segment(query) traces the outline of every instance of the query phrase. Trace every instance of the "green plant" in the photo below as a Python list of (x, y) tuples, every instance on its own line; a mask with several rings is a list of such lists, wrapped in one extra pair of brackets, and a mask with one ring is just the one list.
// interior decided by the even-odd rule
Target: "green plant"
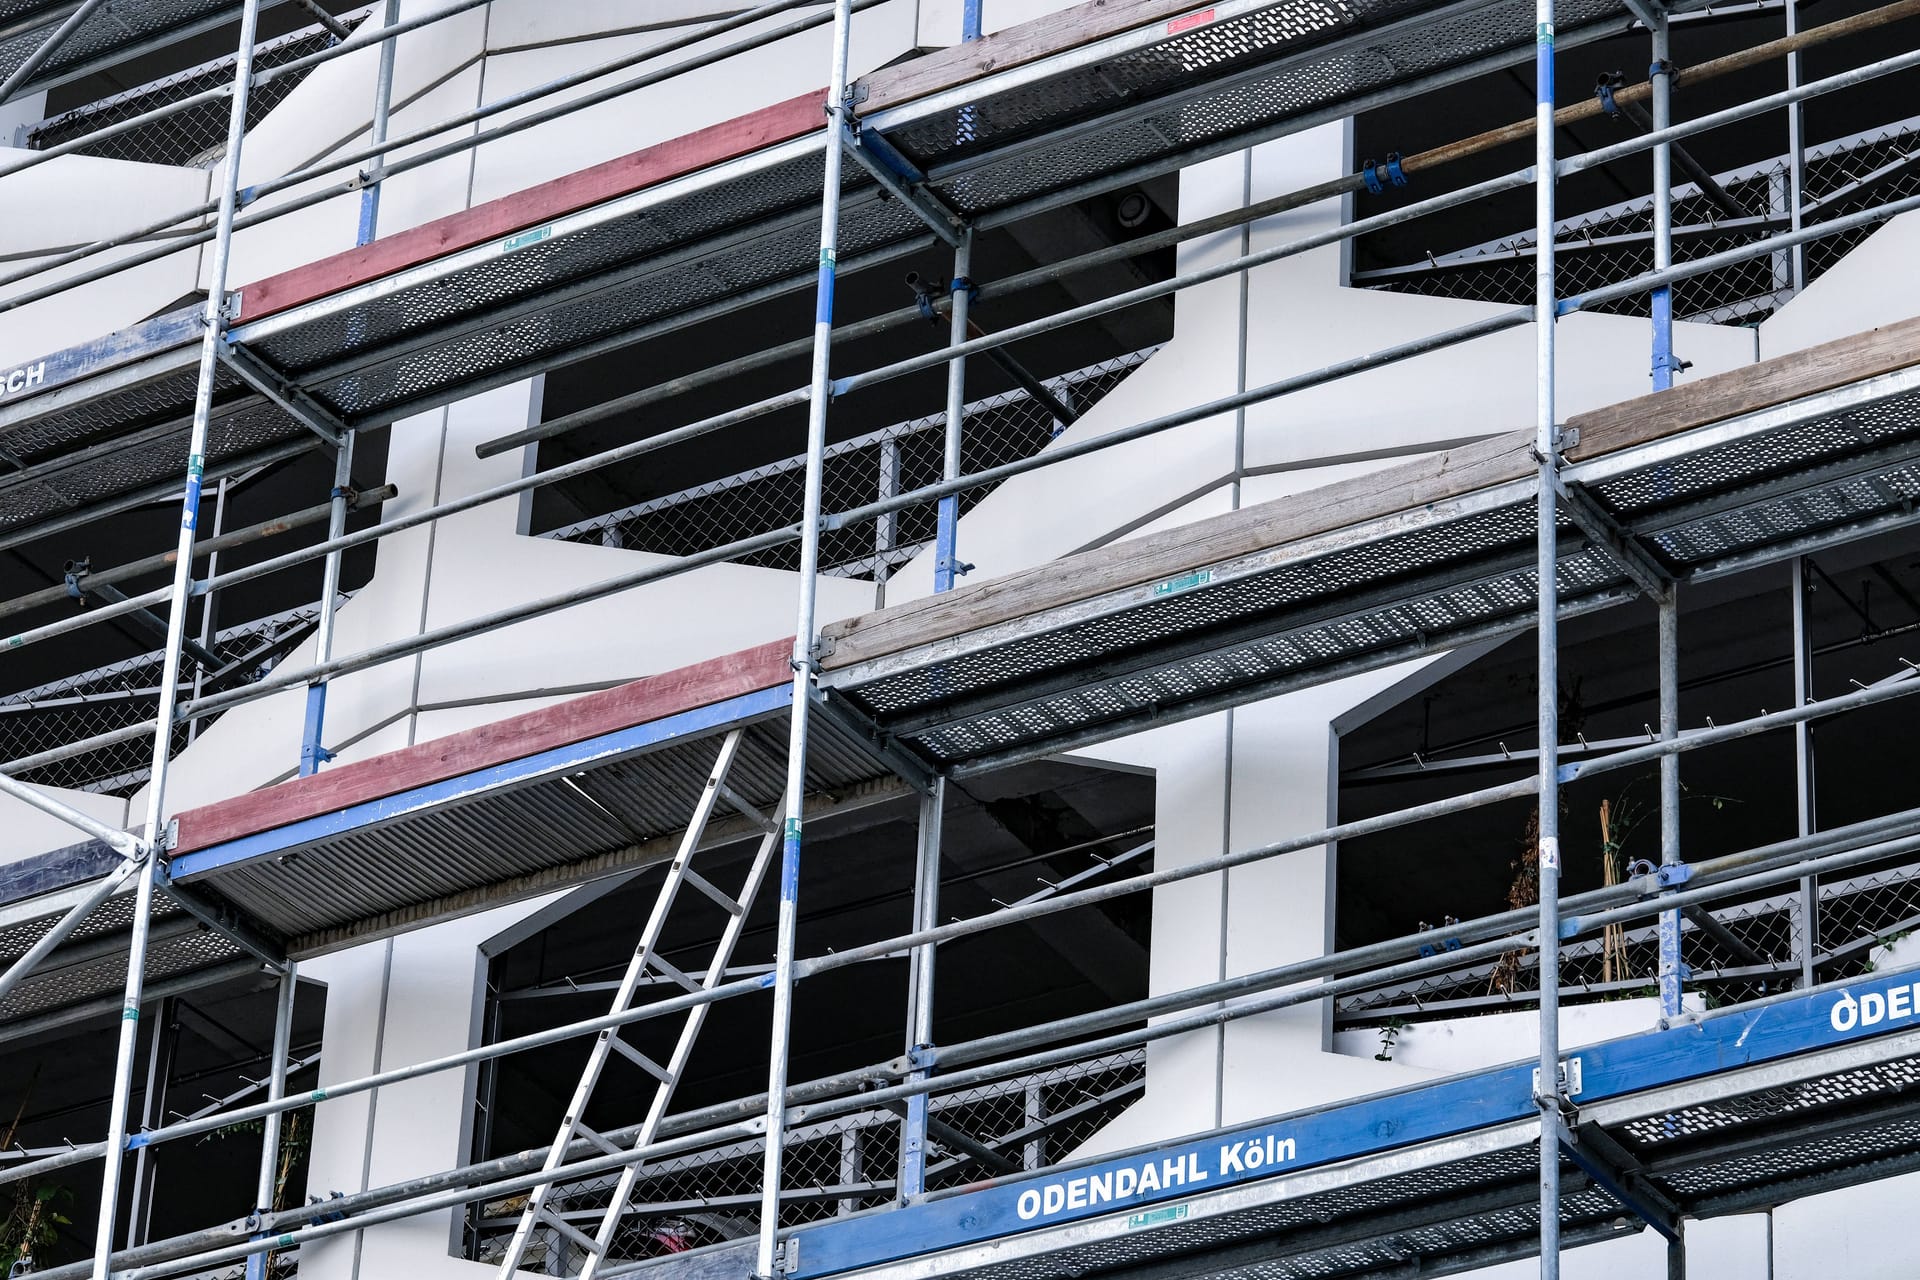
[[(9, 1270), (23, 1260), (31, 1259), (38, 1247), (53, 1243), (58, 1237), (60, 1228), (72, 1223), (62, 1208), (74, 1200), (71, 1191), (62, 1184), (34, 1180), (14, 1184), (8, 1192), (4, 1213), (0, 1218), (0, 1266)], [(13, 1145), (39, 1074), (37, 1065), (24, 1090), (15, 1115), (4, 1137), (0, 1137), (0, 1146), (9, 1147)]]
[(0, 1263), (9, 1269), (22, 1260), (31, 1259), (39, 1247), (52, 1244), (59, 1236), (59, 1229), (72, 1223), (62, 1207), (72, 1204), (73, 1195), (67, 1187), (53, 1183), (28, 1181), (14, 1185), (4, 1219), (0, 1221)]
[(1379, 1028), (1381, 1050), (1374, 1055), (1376, 1060), (1386, 1062), (1393, 1062), (1393, 1050), (1399, 1034), (1409, 1025), (1409, 1020), (1398, 1017), (1392, 1017)]

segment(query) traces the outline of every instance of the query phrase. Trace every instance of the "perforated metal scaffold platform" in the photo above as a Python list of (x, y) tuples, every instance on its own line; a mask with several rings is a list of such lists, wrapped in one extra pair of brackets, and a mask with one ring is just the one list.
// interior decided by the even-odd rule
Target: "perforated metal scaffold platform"
[[(1533, 433), (1523, 431), (1339, 484), (1125, 543), (824, 628), (821, 683), (876, 724), (881, 739), (956, 775), (986, 771), (1020, 758), (1066, 749), (1532, 626), (1536, 596)], [(1909, 522), (1920, 487), (1920, 327), (1909, 322), (1575, 418), (1562, 504), (1558, 596), (1563, 615), (1614, 605), (1661, 581), (1699, 579), (1751, 567)]]
[[(348, 426), (375, 426), (789, 291), (815, 283), (824, 119), (818, 91), (241, 288), (230, 342)], [(1082, 6), (872, 74), (852, 91), (859, 136), (904, 185), (981, 229), (1354, 111), (1371, 95), (1428, 74), (1470, 74), (1532, 57), (1533, 10), (1520, 0), (1233, 0), (1202, 8), (1160, 0)], [(22, 465), (0, 481), (0, 537), (25, 536), (52, 514), (133, 492), (167, 475), (158, 461), (181, 454), (192, 402), (197, 312), (189, 308), (54, 355), (0, 354), (0, 445)], [(933, 244), (927, 224), (862, 166), (845, 166), (838, 251), (843, 263), (873, 262)], [(263, 450), (298, 450), (321, 441), (224, 366), (218, 386), (209, 474), (250, 462)], [(1613, 0), (1575, 0), (1561, 17), (1563, 45), (1622, 27), (1627, 10)]]

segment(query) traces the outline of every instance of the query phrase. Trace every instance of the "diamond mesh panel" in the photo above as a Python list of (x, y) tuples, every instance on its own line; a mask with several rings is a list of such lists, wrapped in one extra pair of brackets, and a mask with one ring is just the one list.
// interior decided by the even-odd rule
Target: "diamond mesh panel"
[[(141, 40), (184, 28), (200, 19), (227, 12), (238, 13), (241, 7), (232, 0), (143, 0), (139, 3), (103, 6), (68, 38), (45, 63), (30, 84), (42, 83), (62, 72)], [(0, 42), (0, 78), (23, 64), (57, 26), (57, 22), (20, 33)]]
[[(801, 520), (806, 458), (796, 455), (550, 532), (551, 538), (673, 555), (687, 555)], [(833, 513), (938, 482), (943, 474), (945, 413), (922, 417), (829, 446), (824, 454), (823, 509)], [(966, 406), (962, 431), (962, 473), (971, 473), (1035, 455), (1059, 433), (1063, 425), (1023, 389), (978, 400)], [(912, 558), (935, 537), (937, 504), (930, 503), (900, 511), (884, 531), (869, 522), (827, 532), (821, 543), (821, 570), (841, 577), (886, 578), (892, 568)], [(1153, 354), (1143, 350), (1052, 379), (1050, 389), (1083, 413)], [(739, 563), (795, 569), (798, 549), (790, 544), (740, 558)], [(960, 495), (962, 515), (998, 487), (983, 485)]]
[[(45, 150), (233, 81), (235, 58), (230, 56), (27, 126), (22, 140), (28, 149)], [(206, 167), (222, 157), (231, 114), (226, 100), (214, 100), (81, 148), (79, 154), (148, 163)], [(328, 48), (336, 41), (325, 28), (316, 27), (256, 46), (253, 61), (256, 70), (265, 71)], [(312, 69), (288, 73), (253, 87), (248, 100), (247, 127), (255, 127), (299, 86)], [(341, 18), (349, 28), (357, 27), (370, 10)]]
[[(934, 1096), (930, 1112), (940, 1123), (965, 1133), (1025, 1169), (1040, 1168), (1066, 1158), (1136, 1098), (1144, 1084), (1145, 1054), (1138, 1050), (1060, 1066), (1029, 1076)], [(610, 1251), (611, 1260), (630, 1261), (660, 1257), (752, 1233), (757, 1219), (764, 1144), (745, 1141), (649, 1164), (638, 1183)], [(892, 1203), (901, 1121), (893, 1111), (872, 1111), (792, 1129), (785, 1144), (783, 1224), (793, 1226)], [(525, 1199), (515, 1197), (473, 1206), (468, 1219), (469, 1255), (482, 1262), (499, 1262)], [(609, 1175), (557, 1186), (548, 1204), (565, 1219), (590, 1235), (596, 1233), (618, 1179)], [(545, 1274), (577, 1275), (584, 1260), (580, 1249), (558, 1232), (544, 1226), (537, 1228), (523, 1268)], [(929, 1151), (928, 1183), (933, 1189), (964, 1185), (982, 1176), (978, 1159), (941, 1147), (936, 1136)], [(648, 1099), (639, 1097), (635, 1120)]]
[[(1809, 150), (1804, 167), (1805, 224), (1814, 225), (1920, 193), (1920, 121), (1909, 120)], [(1735, 209), (1725, 208), (1691, 184), (1675, 188), (1673, 261), (1682, 264), (1753, 243), (1790, 226), (1790, 165), (1786, 159), (1716, 176)], [(1355, 283), (1386, 290), (1518, 305), (1532, 301), (1534, 234), (1526, 231), (1421, 263), (1356, 274)], [(1651, 195), (1559, 222), (1554, 239), (1559, 294), (1569, 297), (1652, 270)], [(1673, 285), (1673, 312), (1677, 319), (1726, 324), (1755, 323), (1794, 296), (1792, 252), (1784, 250), (1709, 270)], [(1811, 283), (1875, 230), (1870, 226), (1824, 235), (1803, 247), (1803, 277)], [(1593, 306), (1601, 313), (1647, 315), (1649, 302), (1644, 294)]]
[[(15, 760), (151, 720), (156, 713), (162, 662), (158, 650), (0, 697), (0, 760)], [(152, 734), (145, 734), (20, 773), (21, 777), (37, 784), (125, 796), (144, 784), (150, 773)], [(236, 662), (257, 650), (266, 641), (306, 630), (317, 613), (317, 604), (225, 629), (209, 645), (225, 662)], [(174, 750), (183, 750), (190, 740), (190, 728), (184, 723), (174, 731)], [(258, 678), (272, 668), (265, 660), (244, 678)], [(191, 667), (182, 683), (183, 694), (192, 694)], [(200, 718), (202, 729), (218, 715)]]

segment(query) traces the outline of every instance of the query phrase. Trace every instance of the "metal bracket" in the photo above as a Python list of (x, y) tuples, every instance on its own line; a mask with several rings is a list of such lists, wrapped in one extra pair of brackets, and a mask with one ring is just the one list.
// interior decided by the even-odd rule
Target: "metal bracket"
[(927, 188), (924, 174), (879, 134), (870, 129), (843, 124), (841, 137), (844, 148), (887, 192), (913, 212), (944, 242), (957, 248), (968, 233), (965, 219), (944, 206)]
[(1681, 1213), (1678, 1206), (1645, 1179), (1637, 1161), (1597, 1124), (1568, 1129), (1561, 1147), (1568, 1157), (1602, 1189), (1670, 1242), (1678, 1242), (1681, 1237)]
[(934, 768), (901, 746), (897, 741), (851, 704), (847, 698), (831, 689), (823, 688), (818, 691), (817, 702), (823, 712), (843, 730), (860, 741), (862, 747), (918, 792), (929, 795), (938, 774)]
[[(1568, 1109), (1572, 1098), (1576, 1097), (1583, 1091), (1583, 1073), (1582, 1060), (1578, 1055), (1560, 1060), (1557, 1067), (1556, 1096), (1563, 1111)], [(1542, 1100), (1540, 1070), (1536, 1065), (1532, 1074), (1532, 1083), (1535, 1100)]]
[(1555, 475), (1555, 487), (1570, 518), (1590, 538), (1601, 545), (1642, 592), (1656, 598), (1664, 594), (1673, 576), (1646, 552), (1633, 537), (1620, 528), (1585, 491)]
[(975, 564), (959, 560), (956, 556), (945, 555), (938, 558), (935, 568), (936, 574), (944, 571), (954, 577), (963, 576), (977, 567)]
[(1624, 0), (1625, 6), (1642, 25), (1649, 30), (1655, 29), (1666, 15), (1666, 8), (1656, 0)]
[(336, 451), (343, 446), (351, 429), (317, 400), (260, 357), (239, 343), (230, 341), (219, 344), (219, 355), (244, 381), (310, 430)]
[[(89, 583), (90, 558), (66, 562), (64, 580), (68, 595), (83, 605), (95, 600), (116, 604), (125, 603), (129, 598), (119, 588), (109, 583)], [(224, 666), (223, 659), (191, 637), (183, 636), (180, 643), (183, 654), (208, 673), (216, 672)], [(125, 614), (126, 619), (165, 641), (170, 634), (167, 622), (151, 609), (142, 607)]]

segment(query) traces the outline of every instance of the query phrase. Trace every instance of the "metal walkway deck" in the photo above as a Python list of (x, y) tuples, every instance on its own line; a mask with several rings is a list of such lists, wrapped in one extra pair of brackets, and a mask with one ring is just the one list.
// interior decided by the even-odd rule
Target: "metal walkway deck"
[[(1159, 1280), (1236, 1275), (1282, 1280), (1380, 1275), (1448, 1275), (1538, 1251), (1537, 1120), (1532, 1063), (1520, 1063), (1235, 1128), (1155, 1149), (987, 1182), (896, 1210), (880, 1210), (790, 1231), (787, 1243), (795, 1279), (921, 1280), (956, 1273), (989, 1280), (1102, 1275)], [(1568, 1245), (1676, 1227), (1679, 1220), (1757, 1211), (1810, 1195), (1920, 1168), (1920, 976), (1909, 970), (1713, 1014), (1664, 1030), (1581, 1048), (1563, 1055), (1575, 1111), (1567, 1120), (1576, 1140), (1563, 1151), (1562, 1222)], [(727, 1246), (622, 1272), (687, 1278), (739, 1274), (740, 1246)]]
[[(258, 970), (258, 953), (298, 958), (649, 865), (668, 858), (706, 777), (714, 745), (732, 728), (748, 728), (729, 785), (763, 814), (777, 815), (785, 768), (790, 642), (783, 640), (182, 813), (173, 822), (171, 857), (156, 908), (149, 976), (185, 987)], [(123, 987), (130, 893), (109, 900), (63, 948), (0, 1001), (0, 1028), (22, 1019), (70, 1015)], [(0, 967), (27, 952), (83, 890), (119, 862), (116, 854), (94, 841), (0, 868)], [(843, 812), (906, 795), (908, 787), (828, 720), (809, 749), (810, 813)], [(732, 815), (709, 824), (709, 842), (743, 841), (762, 834), (750, 821)]]
[[(251, 354), (265, 378), (301, 389), (322, 412), (352, 427), (372, 427), (815, 283), (823, 136), (818, 91), (243, 287), (229, 347)], [(1098, 1), (872, 74), (853, 89), (861, 145), (897, 188), (983, 228), (1349, 113), (1374, 92), (1422, 75), (1484, 70), (1532, 58), (1534, 18), (1525, 0), (1229, 0), (1196, 10), (1189, 0)], [(58, 512), (128, 494), (178, 471), (194, 387), (196, 313), (183, 310), (52, 356), (0, 359), (0, 447), (23, 465), (0, 482), (0, 537), (15, 542)], [(841, 207), (841, 261), (850, 268), (934, 244), (926, 222), (861, 165), (847, 165)], [(321, 443), (270, 400), (223, 367), (208, 474), (239, 466), (242, 456)], [(1619, 0), (1575, 0), (1560, 18), (1563, 46), (1624, 24)]]
[[(1314, 491), (1309, 500), (1282, 499), (824, 627), (821, 683), (876, 723), (885, 740), (961, 776), (1530, 627), (1535, 602), (1533, 434), (1506, 435)], [(1605, 607), (1669, 580), (1701, 579), (1781, 559), (1913, 521), (1920, 474), (1920, 322), (1905, 322), (1572, 419), (1557, 586), (1563, 615)]]

